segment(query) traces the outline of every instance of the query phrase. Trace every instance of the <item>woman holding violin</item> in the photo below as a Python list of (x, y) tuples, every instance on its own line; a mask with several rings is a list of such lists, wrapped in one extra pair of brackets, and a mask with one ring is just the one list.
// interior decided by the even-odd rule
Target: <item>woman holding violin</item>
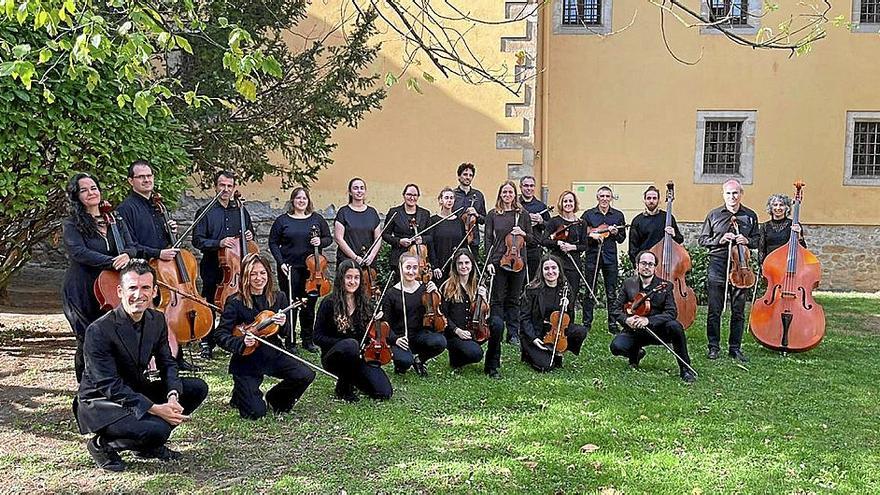
[(454, 253), (465, 244), (466, 231), (463, 223), (458, 215), (453, 215), (453, 208), (455, 201), (455, 194), (452, 188), (444, 187), (438, 196), (440, 214), (430, 217), (430, 225), (436, 225), (430, 237), (429, 252), (430, 263), (433, 268), (434, 280), (444, 280), (450, 274), (453, 261), (452, 258)]
[[(268, 407), (275, 413), (288, 413), (315, 378), (315, 373), (306, 366), (268, 346), (262, 345), (250, 334), (236, 335), (236, 328), (254, 323), (260, 313), (267, 310), (275, 313), (268, 317), (282, 329), (286, 322), (286, 315), (282, 310), (288, 306), (288, 300), (283, 292), (275, 290), (270, 264), (264, 256), (252, 253), (245, 256), (242, 262), (242, 283), (239, 292), (229, 297), (224, 307), (219, 326), (215, 331), (218, 345), (232, 354), (228, 370), (233, 378), (233, 387), (230, 405), (238, 409), (241, 417), (247, 419), (258, 419), (266, 415)], [(266, 375), (281, 379), (279, 383), (267, 391), (264, 401), (260, 386)], [(276, 334), (262, 337), (277, 346), (282, 344)]]
[(518, 346), (520, 300), (522, 289), (525, 284), (526, 244), (532, 237), (531, 221), (528, 212), (521, 207), (517, 198), (516, 185), (511, 181), (505, 181), (499, 188), (494, 208), (487, 213), (485, 227), (485, 249), (487, 253), (488, 272), (494, 279), (491, 297), (491, 314), (502, 318), (507, 327), (507, 342)]
[[(75, 335), (77, 344), (74, 362), (77, 382), (81, 379), (84, 368), (83, 347), (87, 327), (106, 312), (101, 310), (95, 290), (96, 281), (103, 270), (120, 270), (136, 253), (136, 248), (124, 222), (116, 219), (116, 225), (124, 245), (119, 247), (110, 231), (109, 221), (100, 211), (102, 192), (97, 178), (87, 173), (77, 173), (71, 177), (65, 189), (71, 215), (62, 222), (63, 240), (70, 261), (63, 284), (62, 293), (63, 311)], [(117, 287), (105, 287), (110, 291), (115, 291)]]
[(792, 231), (798, 233), (798, 241), (803, 247), (807, 247), (804, 238), (802, 229), (800, 224), (793, 224), (791, 218), (792, 202), (790, 197), (785, 194), (774, 194), (768, 197), (766, 209), (771, 218), (759, 226), (759, 244), (758, 248), (759, 262), (763, 263), (764, 259), (775, 250), (788, 243)]
[(539, 271), (527, 287), (522, 309), (521, 344), (521, 359), (537, 371), (546, 372), (558, 367), (562, 367), (562, 356), (565, 350), (578, 355), (589, 330), (585, 327), (573, 323), (575, 311), (574, 306), (575, 299), (561, 275), (561, 262), (557, 257), (547, 254), (539, 262)]
[(372, 266), (381, 248), (381, 242), (374, 242), (382, 235), (381, 222), (377, 210), (366, 203), (366, 184), (363, 179), (356, 177), (350, 180), (348, 186), (348, 204), (338, 210), (335, 219), (333, 237), (338, 246), (336, 257), (337, 265), (346, 259), (353, 259), (361, 268)]
[(564, 191), (559, 197), (557, 204), (557, 210), (559, 214), (550, 219), (545, 226), (545, 235), (541, 241), (542, 245), (547, 248), (548, 252), (560, 260), (565, 278), (570, 287), (571, 297), (575, 301), (582, 283), (580, 268), (582, 261), (582, 254), (587, 248), (587, 238), (582, 220), (577, 217), (579, 209), (579, 203), (575, 194), (570, 191)]
[(345, 260), (338, 265), (333, 285), (333, 292), (322, 301), (318, 309), (315, 325), (315, 342), (320, 346), (324, 368), (339, 377), (335, 391), (337, 397), (348, 402), (355, 402), (359, 399), (355, 390), (359, 390), (372, 399), (385, 400), (392, 398), (393, 389), (388, 377), (378, 362), (368, 362), (361, 355), (361, 345), (372, 319), (372, 314), (369, 299), (361, 288), (361, 271), (353, 260)]
[(494, 378), (499, 378), (501, 333), (504, 325), (498, 320), (489, 320), (488, 294), (486, 288), (478, 284), (477, 266), (476, 261), (468, 248), (458, 249), (454, 256), (453, 268), (448, 279), (439, 287), (442, 297), (441, 312), (447, 318), (446, 335), (450, 366), (455, 369), (466, 365), (479, 362), (483, 356), (481, 345), (484, 341), (490, 340), (490, 347), (484, 368), (486, 374)]
[(671, 283), (656, 276), (657, 256), (650, 251), (642, 251), (635, 257), (637, 275), (625, 280), (617, 298), (611, 309), (612, 316), (624, 330), (615, 336), (610, 345), (611, 354), (628, 358), (630, 366), (637, 367), (646, 354), (644, 346), (670, 344), (679, 361), (679, 373), (682, 380), (687, 383), (692, 383), (697, 379), (690, 367), (690, 362), (684, 328), (677, 320), (677, 309)]
[[(389, 261), (389, 271), (395, 271), (400, 255), (414, 245), (429, 245), (432, 241), (431, 235), (422, 236), (420, 232), (428, 227), (431, 215), (429, 211), (419, 206), (418, 201), (420, 194), (419, 187), (415, 184), (407, 184), (402, 193), (404, 202), (400, 205), (389, 209), (385, 217), (386, 225), (381, 238), (391, 246)], [(427, 258), (423, 263), (428, 263)]]
[[(314, 210), (308, 191), (302, 187), (297, 187), (290, 194), (290, 209), (275, 220), (270, 230), (268, 244), (271, 253), (276, 262), (280, 289), (290, 298), (302, 299), (306, 298), (307, 302), (302, 309), (291, 312), (292, 321), (288, 321), (288, 327), (282, 330), (285, 347), (293, 353), (296, 349), (296, 337), (294, 329), (298, 313), (301, 340), (303, 348), (312, 353), (319, 351), (313, 341), (313, 332), (315, 317), (315, 307), (319, 296), (329, 293), (331, 283), (322, 267), (326, 268), (327, 261), (320, 251), (330, 245), (332, 241), (327, 221)], [(310, 258), (312, 268), (311, 272), (307, 267), (307, 262)], [(308, 286), (313, 290), (307, 290), (307, 281), (315, 281)]]
[(419, 278), (419, 264), (416, 256), (407, 252), (401, 255), (399, 261), (400, 281), (387, 290), (382, 301), (382, 311), (390, 327), (390, 334), (387, 340), (391, 343), (395, 373), (403, 374), (411, 367), (421, 376), (427, 376), (427, 361), (443, 352), (447, 347), (447, 341), (442, 331), (426, 328), (424, 322), (426, 307), (424, 300), (426, 293), (437, 292), (434, 282), (423, 283)]

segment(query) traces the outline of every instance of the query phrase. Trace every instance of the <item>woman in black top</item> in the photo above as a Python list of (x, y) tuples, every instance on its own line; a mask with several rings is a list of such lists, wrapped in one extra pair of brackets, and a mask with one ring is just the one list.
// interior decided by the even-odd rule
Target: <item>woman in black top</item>
[[(400, 205), (392, 208), (387, 212), (385, 219), (387, 227), (382, 235), (383, 240), (390, 245), (391, 249), (389, 259), (389, 271), (395, 272), (400, 255), (408, 249), (412, 244), (421, 244), (430, 245), (432, 239), (430, 234), (422, 236), (421, 231), (428, 227), (431, 215), (429, 211), (417, 205), (420, 194), (420, 190), (416, 184), (407, 184), (403, 191), (404, 202)], [(419, 235), (415, 236), (418, 229)]]
[[(583, 223), (576, 215), (579, 209), (578, 201), (574, 193), (570, 191), (565, 191), (560, 195), (557, 205), (558, 215), (552, 218), (545, 227), (545, 236), (540, 242), (547, 248), (549, 252), (561, 261), (564, 275), (570, 289), (570, 299), (576, 300), (582, 281), (578, 271), (582, 260), (582, 254), (587, 248), (587, 238)], [(553, 239), (554, 234), (558, 236), (557, 241)]]
[[(237, 408), (241, 417), (247, 419), (259, 419), (267, 414), (267, 403), (274, 413), (289, 412), (314, 379), (316, 374), (306, 366), (268, 346), (261, 344), (251, 336), (233, 336), (233, 327), (252, 324), (261, 311), (270, 310), (276, 313), (271, 319), (283, 328), (287, 316), (279, 311), (288, 305), (287, 297), (283, 292), (275, 290), (270, 265), (266, 258), (257, 253), (246, 255), (242, 261), (241, 290), (227, 299), (216, 334), (216, 342), (232, 355), (228, 369), (233, 378), (233, 387), (230, 405)], [(282, 379), (279, 383), (267, 391), (264, 402), (260, 386), (266, 375)], [(280, 347), (281, 342), (277, 334), (265, 339)], [(245, 348), (258, 345), (252, 354), (244, 356)]]
[(409, 253), (403, 253), (399, 261), (400, 281), (386, 291), (382, 305), (385, 318), (391, 328), (388, 341), (392, 346), (392, 350), (395, 372), (401, 374), (412, 366), (419, 375), (427, 376), (427, 361), (443, 352), (448, 344), (443, 334), (423, 327), (423, 318), (426, 310), (421, 297), (426, 293), (438, 290), (432, 281), (423, 285), (417, 278), (419, 269), (417, 258)]
[(76, 337), (75, 370), (77, 382), (81, 379), (84, 368), (83, 347), (86, 328), (103, 314), (94, 295), (94, 284), (102, 270), (119, 269), (135, 256), (136, 248), (125, 224), (120, 218), (116, 220), (125, 246), (117, 247), (106, 223), (100, 214), (99, 206), (102, 200), (101, 190), (96, 178), (86, 173), (77, 173), (71, 177), (66, 187), (70, 215), (62, 224), (64, 242), (70, 263), (65, 275), (62, 292), (63, 311)]
[(332, 294), (322, 300), (318, 310), (315, 328), (315, 341), (321, 347), (323, 367), (339, 377), (335, 392), (338, 398), (354, 403), (358, 398), (355, 387), (372, 399), (386, 400), (392, 396), (393, 389), (388, 377), (378, 364), (365, 362), (361, 355), (361, 348), (372, 314), (367, 297), (361, 289), (361, 272), (353, 260), (346, 260), (338, 265)]
[[(447, 319), (446, 335), (451, 368), (459, 368), (472, 363), (477, 363), (482, 359), (483, 353), (480, 344), (475, 341), (466, 327), (473, 316), (472, 305), (478, 297), (486, 299), (488, 295), (485, 286), (478, 286), (477, 263), (468, 248), (462, 248), (455, 253), (453, 265), (449, 278), (444, 282), (440, 289), (442, 297), (441, 311)], [(490, 320), (490, 346), (484, 369), (485, 373), (494, 378), (499, 378), (501, 333), (503, 329), (503, 322), (497, 318)]]
[(440, 214), (430, 217), (429, 226), (439, 222), (431, 232), (431, 242), (429, 246), (429, 252), (430, 262), (434, 270), (433, 276), (437, 280), (442, 280), (449, 276), (453, 262), (451, 259), (454, 252), (464, 244), (463, 240), (466, 236), (464, 225), (459, 215), (452, 215), (455, 198), (454, 190), (446, 186), (437, 197), (440, 208)]
[(306, 294), (305, 283), (309, 275), (305, 262), (308, 256), (329, 246), (332, 241), (327, 223), (321, 215), (314, 211), (308, 192), (304, 187), (296, 187), (291, 194), (289, 211), (276, 219), (270, 231), (268, 245), (278, 268), (278, 277), (280, 289), (290, 298), (307, 298), (307, 304), (300, 310), (292, 310), (288, 326), (279, 332), (284, 336), (285, 347), (294, 352), (296, 351), (295, 327), (297, 314), (299, 315), (300, 333), (303, 347), (310, 352), (317, 352), (318, 348), (313, 344), (313, 330), (315, 318), (315, 308), (319, 293)]
[[(500, 262), (506, 250), (505, 238), (510, 234), (525, 237), (526, 242), (531, 241), (532, 232), (529, 214), (519, 205), (515, 184), (511, 181), (506, 181), (500, 186), (494, 208), (487, 213), (485, 225), (485, 248), (490, 265), (487, 269), (490, 275), (494, 275), (493, 290), (491, 296), (491, 314), (502, 317), (507, 327), (508, 344), (518, 345), (520, 298), (525, 281), (525, 270), (510, 271), (501, 267)], [(525, 241), (520, 252), (523, 259), (523, 266), (527, 263)]]
[(771, 216), (770, 220), (760, 225), (759, 230), (760, 239), (758, 251), (761, 263), (771, 253), (778, 248), (788, 243), (791, 231), (797, 232), (800, 244), (806, 247), (802, 229), (800, 224), (793, 224), (790, 217), (792, 201), (786, 194), (773, 194), (768, 198), (766, 210)]
[[(521, 346), (522, 360), (538, 371), (544, 372), (550, 371), (553, 345), (543, 343), (544, 336), (550, 331), (550, 320), (552, 312), (560, 310), (562, 306), (561, 299), (565, 282), (563, 277), (560, 277), (560, 261), (555, 256), (547, 254), (540, 262), (539, 272), (526, 289), (526, 296), (522, 308)], [(587, 335), (587, 328), (573, 323), (575, 314), (574, 303), (575, 299), (569, 290), (567, 309), (571, 323), (565, 331), (569, 350), (577, 356)], [(553, 368), (562, 367), (562, 353), (557, 353), (552, 365)]]
[[(338, 246), (336, 258), (337, 264), (346, 259), (352, 259), (360, 266), (372, 266), (381, 248), (381, 242), (373, 243), (381, 235), (380, 218), (375, 208), (366, 204), (366, 184), (364, 180), (356, 177), (350, 180), (348, 187), (348, 204), (339, 209), (335, 219), (333, 237)], [(366, 252), (372, 246), (372, 250)]]

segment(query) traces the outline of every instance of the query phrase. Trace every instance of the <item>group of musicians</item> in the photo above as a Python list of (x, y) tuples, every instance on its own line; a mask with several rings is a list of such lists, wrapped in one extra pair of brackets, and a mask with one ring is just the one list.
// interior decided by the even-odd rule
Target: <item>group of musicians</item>
[[(402, 204), (387, 211), (384, 224), (367, 199), (367, 182), (357, 177), (348, 183), (348, 203), (338, 210), (332, 232), (324, 218), (314, 210), (307, 188), (292, 190), (289, 210), (274, 220), (267, 243), (274, 263), (264, 254), (241, 251), (237, 290), (225, 300), (214, 299), (223, 280), (218, 252), (255, 237), (251, 218), (235, 198), (236, 177), (222, 171), (215, 179), (215, 200), (198, 211), (191, 242), (200, 252), (201, 299), (219, 311), (219, 323), (201, 343), (202, 356), (211, 359), (215, 345), (229, 352), (233, 389), (229, 404), (248, 420), (289, 411), (316, 377), (311, 364), (297, 356), (297, 323), (302, 350), (320, 352), (321, 370), (337, 379), (335, 395), (344, 401), (357, 402), (359, 393), (374, 399), (390, 399), (394, 389), (381, 364), (393, 363), (393, 373), (427, 375), (429, 362), (447, 350), (452, 369), (483, 361), (486, 376), (500, 378), (502, 342), (519, 346), (522, 362), (542, 373), (562, 366), (565, 349), (578, 355), (592, 325), (598, 277), (603, 280), (612, 352), (637, 367), (648, 345), (664, 345), (677, 360), (683, 382), (696, 381), (670, 283), (657, 275), (658, 255), (648, 250), (666, 237), (679, 244), (684, 240), (674, 220), (665, 222), (658, 189), (652, 186), (644, 192), (645, 210), (628, 226), (622, 212), (613, 208), (611, 187), (598, 188), (596, 205), (582, 213), (575, 193), (565, 190), (552, 208), (535, 198), (535, 178), (500, 184), (493, 207), (487, 209), (484, 195), (472, 186), (477, 167), (465, 162), (457, 168), (459, 186), (440, 191), (437, 216), (419, 205), (421, 191), (416, 183), (404, 186)], [(87, 447), (99, 467), (119, 472), (126, 467), (118, 452), (131, 449), (136, 456), (172, 460), (180, 455), (164, 446), (172, 428), (187, 420), (207, 395), (207, 384), (198, 378), (178, 378), (178, 369), (191, 365), (168, 349), (168, 322), (157, 308), (157, 278), (151, 260), (174, 260), (182, 250), (170, 241), (178, 228), (153, 207), (154, 177), (149, 162), (136, 160), (127, 171), (132, 193), (116, 208), (120, 237), (109, 236), (107, 217), (98, 211), (103, 195), (97, 178), (84, 172), (72, 176), (67, 187), (71, 213), (62, 226), (70, 261), (63, 288), (64, 312), (77, 338), (76, 376), (80, 386), (74, 409), (81, 432), (94, 434)], [(719, 356), (721, 314), (728, 291), (732, 302), (728, 355), (746, 363), (741, 346), (747, 290), (725, 286), (729, 245), (743, 245), (765, 254), (787, 241), (789, 232), (801, 229), (787, 217), (792, 203), (785, 195), (773, 195), (768, 202), (769, 221), (759, 225), (756, 214), (741, 204), (743, 189), (736, 179), (722, 184), (724, 204), (708, 213), (698, 240), (708, 251), (708, 359)], [(332, 244), (337, 243), (337, 263), (330, 293), (316, 307), (320, 294), (306, 290), (307, 258)], [(93, 296), (93, 284), (103, 270), (119, 271), (119, 306), (104, 314)], [(636, 274), (618, 287), (618, 245), (627, 240)], [(246, 328), (261, 318), (282, 330), (264, 339)], [(382, 241), (390, 245), (389, 266), (376, 266)], [(366, 358), (366, 344), (385, 347), (387, 358)], [(282, 380), (263, 394), (259, 387), (266, 375)], [(583, 323), (575, 323), (575, 302), (582, 296)], [(387, 270), (388, 284), (382, 290), (375, 269)], [(730, 231), (732, 215), (740, 230)], [(648, 309), (634, 312), (634, 301)], [(424, 323), (440, 316), (442, 324)]]

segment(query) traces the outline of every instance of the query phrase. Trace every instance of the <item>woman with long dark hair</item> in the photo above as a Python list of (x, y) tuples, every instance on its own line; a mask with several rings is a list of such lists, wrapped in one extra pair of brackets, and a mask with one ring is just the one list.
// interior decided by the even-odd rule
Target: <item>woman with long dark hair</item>
[(297, 187), (290, 193), (290, 210), (276, 218), (270, 231), (268, 245), (277, 266), (280, 289), (290, 298), (307, 298), (307, 303), (302, 309), (292, 311), (292, 320), (281, 332), (286, 348), (292, 352), (296, 352), (296, 336), (294, 330), (298, 314), (301, 341), (304, 349), (317, 353), (318, 349), (313, 342), (313, 332), (315, 317), (315, 308), (319, 294), (306, 292), (306, 281), (310, 275), (306, 267), (306, 257), (314, 254), (316, 247), (319, 253), (331, 244), (332, 240), (327, 222), (320, 214), (314, 211), (308, 191), (303, 187)]
[(318, 309), (315, 326), (315, 340), (322, 350), (322, 363), (325, 369), (339, 377), (335, 392), (337, 397), (348, 402), (355, 402), (359, 399), (355, 391), (359, 390), (370, 398), (382, 400), (389, 399), (394, 391), (387, 375), (378, 364), (366, 362), (361, 356), (361, 348), (372, 314), (369, 300), (361, 288), (361, 272), (353, 260), (345, 260), (338, 265), (334, 282), (333, 292), (322, 301)]
[[(270, 310), (275, 313), (271, 320), (283, 328), (286, 322), (286, 314), (278, 311), (288, 306), (287, 295), (275, 289), (269, 260), (258, 253), (250, 253), (243, 258), (240, 291), (227, 299), (216, 334), (217, 343), (232, 355), (229, 366), (229, 372), (233, 378), (233, 389), (230, 404), (238, 409), (241, 417), (247, 419), (259, 419), (267, 413), (267, 403), (274, 413), (288, 413), (315, 378), (315, 373), (305, 365), (271, 347), (260, 344), (252, 335), (236, 336), (232, 332), (235, 326), (252, 324), (260, 312)], [(260, 386), (266, 375), (281, 379), (279, 383), (266, 392), (264, 401)], [(276, 334), (265, 339), (281, 347), (280, 337)], [(246, 348), (258, 346), (249, 356), (244, 354)]]
[(120, 219), (115, 220), (125, 246), (116, 246), (113, 236), (109, 234), (109, 227), (100, 213), (102, 194), (97, 178), (87, 173), (77, 173), (71, 177), (66, 187), (70, 216), (62, 222), (63, 239), (70, 263), (66, 272), (62, 290), (62, 304), (64, 313), (75, 335), (77, 344), (74, 363), (77, 382), (81, 379), (84, 368), (83, 350), (86, 328), (103, 314), (94, 293), (94, 284), (102, 270), (121, 269), (136, 253), (136, 247), (124, 222)]

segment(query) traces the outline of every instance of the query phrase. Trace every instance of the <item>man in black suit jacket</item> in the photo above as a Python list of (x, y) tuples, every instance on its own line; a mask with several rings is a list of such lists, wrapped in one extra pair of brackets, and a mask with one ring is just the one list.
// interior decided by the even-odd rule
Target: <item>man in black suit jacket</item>
[[(81, 433), (95, 433), (86, 446), (98, 466), (109, 471), (122, 471), (126, 466), (117, 452), (131, 449), (139, 458), (157, 458), (164, 461), (180, 459), (181, 454), (164, 447), (172, 429), (190, 418), (190, 413), (204, 401), (208, 390), (205, 382), (197, 378), (179, 378), (176, 363), (170, 352), (167, 327), (163, 313), (150, 308), (155, 292), (155, 273), (145, 260), (134, 259), (121, 269), (119, 293), (122, 304), (87, 327), (84, 347), (85, 369), (79, 388), (75, 413)], [(151, 358), (155, 358), (158, 378), (153, 380), (147, 371)]]

